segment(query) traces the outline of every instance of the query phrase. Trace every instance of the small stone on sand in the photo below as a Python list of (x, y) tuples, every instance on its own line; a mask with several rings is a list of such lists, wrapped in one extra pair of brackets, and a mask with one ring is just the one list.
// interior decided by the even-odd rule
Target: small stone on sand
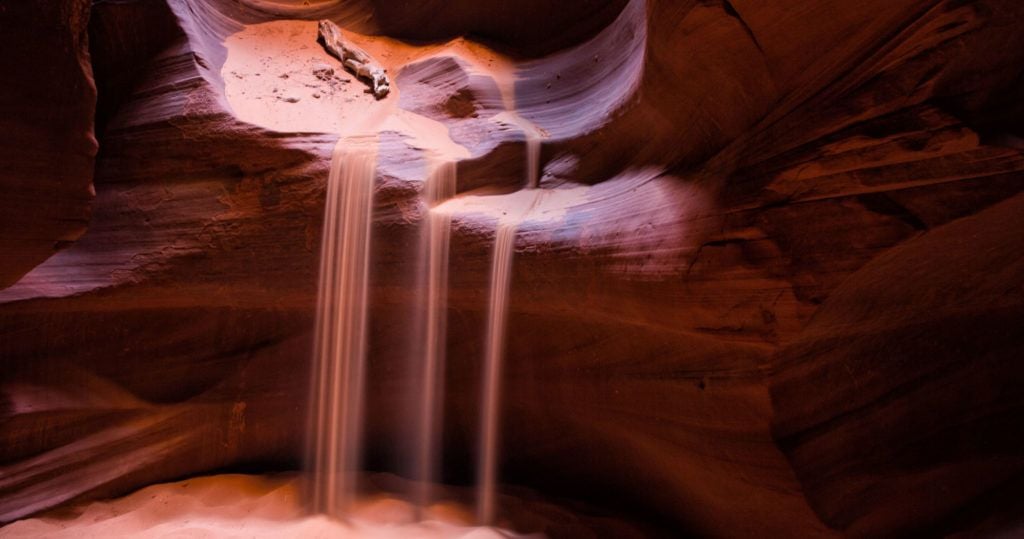
[(313, 66), (312, 72), (318, 79), (326, 81), (331, 79), (334, 75), (334, 69), (330, 66), (326, 64), (317, 62)]

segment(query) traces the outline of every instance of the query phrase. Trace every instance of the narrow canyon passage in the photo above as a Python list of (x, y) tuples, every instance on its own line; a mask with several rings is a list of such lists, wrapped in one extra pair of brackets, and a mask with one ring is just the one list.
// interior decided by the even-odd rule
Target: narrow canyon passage
[(381, 0), (0, 0), (0, 246), (0, 537), (791, 537), (1014, 536), (1020, 529), (1024, 367), (1024, 192), (1024, 5), (1012, 0), (795, 0), (784, 5), (743, 1), (616, 0), (392, 2)]

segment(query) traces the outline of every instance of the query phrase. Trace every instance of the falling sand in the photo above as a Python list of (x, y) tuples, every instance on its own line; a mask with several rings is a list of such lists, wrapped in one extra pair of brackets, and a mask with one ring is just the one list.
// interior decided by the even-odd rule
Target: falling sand
[(332, 156), (322, 241), (314, 358), (314, 377), (311, 384), (313, 414), (309, 427), (309, 458), (312, 468), (312, 503), (316, 511), (330, 515), (339, 515), (348, 511), (356, 496), (355, 476), (360, 467), (366, 354), (367, 305), (373, 182), (375, 178), (376, 146), (353, 146), (342, 141), (337, 145)]
[(481, 396), (482, 404), (481, 411), (480, 458), (478, 467), (477, 522), (485, 525), (494, 522), (497, 476), (499, 412), (506, 323), (516, 228), (514, 224), (502, 223), (497, 227), (492, 265), (491, 286), (488, 313), (486, 350), (484, 361), (484, 373)]
[(520, 126), (526, 134), (527, 192), (499, 197), (455, 197), (455, 163), (470, 156), (468, 150), (452, 141), (446, 127), (439, 122), (398, 108), (400, 88), (394, 85), (390, 96), (378, 101), (316, 43), (316, 21), (273, 21), (247, 27), (225, 40), (229, 53), (222, 71), (227, 99), (238, 118), (272, 130), (292, 132), (328, 132), (342, 135), (332, 156), (323, 234), (316, 333), (309, 449), (313, 507), (317, 512), (338, 517), (349, 515), (359, 499), (355, 479), (360, 466), (365, 394), (368, 259), (377, 137), (386, 130), (407, 135), (410, 145), (423, 151), (435, 165), (424, 190), (428, 210), (421, 253), (427, 274), (421, 388), (415, 469), (418, 504), (427, 508), (432, 498), (430, 488), (439, 475), (439, 444), (443, 396), (444, 348), (450, 223), (454, 213), (500, 213), (495, 244), (481, 402), (481, 455), (479, 463), (478, 522), (488, 524), (495, 520), (501, 368), (515, 232), (520, 221), (532, 213), (544, 218), (560, 213), (580, 194), (572, 189), (553, 194), (538, 190), (541, 131), (518, 115), (514, 109), (515, 66), (509, 59), (462, 38), (438, 45), (416, 46), (380, 37), (365, 36), (343, 30), (343, 37), (365, 50), (393, 76), (406, 64), (441, 54), (459, 57), (473, 70), (497, 80), (507, 110), (493, 121)]
[[(229, 53), (222, 71), (227, 99), (238, 118), (276, 131), (337, 133), (342, 135), (332, 155), (321, 254), (314, 378), (311, 383), (312, 409), (308, 455), (312, 469), (311, 496), (315, 511), (336, 516), (346, 514), (357, 497), (355, 478), (361, 462), (366, 355), (367, 281), (373, 182), (375, 178), (376, 141), (380, 132), (393, 131), (406, 135), (413, 145), (446, 164), (437, 168), (440, 173), (454, 174), (454, 162), (470, 153), (452, 141), (443, 123), (397, 108), (399, 87), (387, 98), (379, 101), (316, 42), (316, 21), (285, 20), (249, 26), (225, 40)], [(426, 348), (418, 470), (421, 502), (426, 502), (428, 482), (434, 479), (438, 391), (443, 359), (441, 334), (444, 330), (442, 281), (446, 283), (448, 215), (438, 214), (429, 220), (429, 299)], [(475, 65), (503, 65), (481, 47), (462, 42), (440, 47), (415, 47), (384, 38), (370, 37), (343, 31), (344, 37), (362, 47), (393, 74), (404, 64), (445, 49), (472, 58)], [(449, 187), (428, 179), (427, 188), (436, 190), (432, 204), (454, 195), (454, 178)]]
[(443, 423), (442, 419), (446, 339), (446, 326), (451, 215), (433, 210), (436, 205), (454, 196), (456, 185), (456, 167), (454, 162), (440, 162), (427, 180), (425, 201), (429, 208), (424, 233), (424, 254), (420, 256), (427, 261), (427, 271), (424, 355), (419, 425), (419, 436), (416, 477), (420, 485), (416, 500), (425, 507), (431, 500), (430, 486), (438, 479), (440, 436)]

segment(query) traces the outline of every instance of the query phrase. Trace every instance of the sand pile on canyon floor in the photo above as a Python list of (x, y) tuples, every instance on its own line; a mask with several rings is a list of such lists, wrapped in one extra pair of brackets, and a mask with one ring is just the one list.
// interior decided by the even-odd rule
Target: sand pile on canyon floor
[(454, 504), (437, 504), (427, 509), (423, 520), (419, 520), (414, 506), (397, 498), (384, 495), (368, 498), (359, 503), (348, 522), (307, 514), (301, 502), (301, 482), (297, 475), (260, 476), (231, 474), (202, 477), (150, 486), (125, 497), (107, 501), (100, 501), (55, 511), (41, 517), (16, 522), (0, 530), (0, 537), (100, 538), (126, 537), (313, 538), (327, 537), (351, 539), (418, 538), (429, 539), (466, 538), (478, 539), (510, 537), (509, 532), (492, 528), (476, 527), (470, 524), (470, 513)]

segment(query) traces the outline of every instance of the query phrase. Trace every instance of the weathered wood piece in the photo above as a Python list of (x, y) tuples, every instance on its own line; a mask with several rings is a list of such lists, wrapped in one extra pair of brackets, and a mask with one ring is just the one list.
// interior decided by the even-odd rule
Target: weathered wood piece
[(338, 26), (329, 20), (320, 20), (318, 26), (318, 40), (329, 54), (339, 59), (345, 68), (370, 85), (372, 92), (377, 99), (385, 98), (390, 90), (390, 84), (384, 68), (371, 58), (369, 54), (353, 44), (345, 41)]

